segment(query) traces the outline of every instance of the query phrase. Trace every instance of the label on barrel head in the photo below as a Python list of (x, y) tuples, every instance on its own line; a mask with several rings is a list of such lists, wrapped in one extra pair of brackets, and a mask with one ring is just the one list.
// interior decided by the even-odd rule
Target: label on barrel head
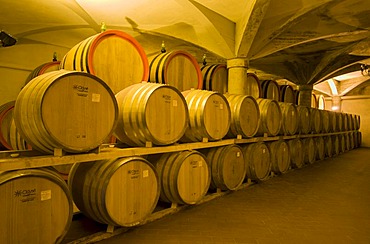
[(177, 105), (177, 100), (173, 100), (173, 106), (176, 107), (177, 107), (178, 103)]
[(240, 157), (240, 152), (237, 152), (236, 155), (236, 157)]
[(51, 190), (44, 190), (46, 191), (41, 191), (40, 197), (41, 195), (41, 201), (43, 201), (51, 199)]
[(144, 177), (142, 178), (145, 178), (149, 176), (149, 170), (143, 170), (142, 176)]
[(92, 96), (92, 102), (100, 102), (100, 94), (97, 94), (93, 93)]

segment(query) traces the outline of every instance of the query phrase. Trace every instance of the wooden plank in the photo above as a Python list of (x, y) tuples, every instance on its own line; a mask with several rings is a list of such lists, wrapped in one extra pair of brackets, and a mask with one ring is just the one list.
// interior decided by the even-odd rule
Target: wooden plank
[(192, 143), (176, 144), (168, 146), (150, 147), (116, 148), (118, 147), (111, 148), (112, 145), (105, 145), (99, 150), (94, 153), (93, 152), (81, 154), (68, 154), (63, 156), (43, 155), (35, 151), (31, 151), (27, 150), (23, 151), (0, 151), (0, 173), (3, 171), (51, 166), (72, 164), (76, 163), (93, 161), (106, 159), (133, 156), (138, 156), (188, 150), (193, 150), (238, 144), (253, 143), (263, 141), (286, 140), (298, 138), (338, 135), (350, 132), (351, 131), (345, 131), (343, 132), (336, 132), (321, 134), (311, 134), (287, 136), (265, 137), (256, 137), (244, 139), (228, 139), (210, 142), (196, 142)]

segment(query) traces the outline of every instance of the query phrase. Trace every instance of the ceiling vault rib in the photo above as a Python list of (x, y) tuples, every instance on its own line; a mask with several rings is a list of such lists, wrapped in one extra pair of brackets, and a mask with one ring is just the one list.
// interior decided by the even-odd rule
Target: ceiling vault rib
[(235, 52), (236, 57), (247, 57), (255, 38), (263, 19), (268, 9), (271, 0), (255, 0), (251, 9), (248, 13), (244, 15), (243, 19), (237, 23), (237, 26), (235, 36), (235, 48), (236, 54)]

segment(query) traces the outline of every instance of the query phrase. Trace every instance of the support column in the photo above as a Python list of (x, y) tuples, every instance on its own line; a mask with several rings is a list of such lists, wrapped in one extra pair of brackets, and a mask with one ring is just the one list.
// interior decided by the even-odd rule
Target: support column
[(341, 112), (341, 97), (339, 96), (333, 96), (332, 99), (332, 105), (331, 110), (338, 112)]
[(299, 85), (298, 90), (299, 90), (299, 94), (298, 105), (304, 106), (311, 107), (311, 103), (312, 95), (313, 85)]
[(248, 95), (250, 89), (247, 82), (247, 72), (249, 64), (249, 63), (248, 59), (244, 58), (233, 58), (235, 59), (231, 59), (227, 60), (228, 76), (228, 92), (231, 94), (237, 94)]

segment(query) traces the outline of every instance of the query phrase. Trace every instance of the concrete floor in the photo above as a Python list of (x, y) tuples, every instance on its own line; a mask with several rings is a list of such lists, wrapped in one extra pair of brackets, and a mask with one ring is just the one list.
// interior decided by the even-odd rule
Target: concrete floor
[(279, 176), (200, 205), (191, 207), (172, 215), (142, 226), (133, 228), (122, 234), (99, 242), (99, 244), (132, 243), (161, 243), (187, 243), (191, 244), (220, 243), (325, 243), (339, 244), (344, 243), (370, 243), (370, 149), (360, 148), (345, 153), (333, 158), (318, 162), (298, 170), (291, 171), (286, 174)]

